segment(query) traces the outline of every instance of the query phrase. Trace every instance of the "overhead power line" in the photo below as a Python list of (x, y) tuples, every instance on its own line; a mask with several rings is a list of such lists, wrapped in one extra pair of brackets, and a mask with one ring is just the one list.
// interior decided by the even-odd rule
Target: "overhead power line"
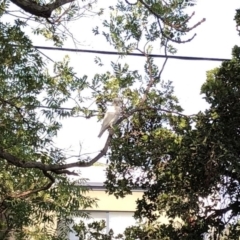
[[(37, 49), (47, 50), (58, 51), (75, 52), (90, 53), (108, 55), (121, 55), (121, 54), (130, 56), (145, 57), (145, 55), (140, 53), (124, 53), (113, 51), (109, 51), (93, 50), (83, 49), (65, 48), (52, 47), (38, 46), (33, 46)], [(147, 56), (154, 58), (165, 58), (174, 59), (185, 60), (204, 61), (220, 61), (218, 62), (227, 61), (231, 59), (219, 58), (213, 58), (199, 57), (181, 56), (177, 56), (167, 55), (169, 56), (158, 54), (150, 54)]]

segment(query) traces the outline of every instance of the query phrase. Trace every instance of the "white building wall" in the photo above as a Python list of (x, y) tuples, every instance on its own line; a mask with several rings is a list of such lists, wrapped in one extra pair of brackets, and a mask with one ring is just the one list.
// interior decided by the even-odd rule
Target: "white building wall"
[[(86, 224), (95, 221), (105, 220), (106, 222), (106, 228), (103, 232), (103, 233), (107, 233), (111, 228), (113, 230), (115, 235), (119, 234), (124, 232), (125, 228), (136, 224), (136, 220), (133, 217), (134, 212), (104, 212), (106, 211), (101, 212), (93, 211), (95, 212), (90, 212), (90, 218), (88, 219), (84, 219), (77, 217), (73, 220), (76, 224), (80, 222), (80, 220), (83, 220)], [(79, 240), (79, 237), (75, 236), (76, 233), (72, 232), (70, 233), (69, 234), (69, 240)]]

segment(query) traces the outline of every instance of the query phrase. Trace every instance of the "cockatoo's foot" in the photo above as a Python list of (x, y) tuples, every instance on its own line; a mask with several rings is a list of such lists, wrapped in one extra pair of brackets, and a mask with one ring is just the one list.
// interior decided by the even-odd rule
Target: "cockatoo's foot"
[(109, 128), (109, 132), (112, 136), (114, 132), (114, 129), (113, 128)]

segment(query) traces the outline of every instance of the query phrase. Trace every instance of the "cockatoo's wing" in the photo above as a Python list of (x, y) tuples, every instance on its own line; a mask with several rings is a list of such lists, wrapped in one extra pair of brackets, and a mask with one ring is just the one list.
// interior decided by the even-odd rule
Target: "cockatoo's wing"
[(111, 123), (114, 124), (115, 124), (120, 116), (121, 114), (121, 107), (117, 106), (115, 106), (115, 117), (114, 122)]
[(100, 138), (107, 128), (116, 121), (116, 118), (120, 117), (118, 116), (120, 115), (115, 112), (106, 112), (106, 113), (103, 120), (102, 126), (100, 132), (98, 136)]
[(120, 100), (118, 99), (114, 99), (113, 104), (114, 105), (110, 107), (106, 113), (103, 120), (102, 126), (100, 132), (98, 136), (100, 138), (105, 131), (109, 126), (112, 127), (113, 127), (113, 124), (115, 124), (119, 117), (121, 113), (121, 107), (118, 105)]

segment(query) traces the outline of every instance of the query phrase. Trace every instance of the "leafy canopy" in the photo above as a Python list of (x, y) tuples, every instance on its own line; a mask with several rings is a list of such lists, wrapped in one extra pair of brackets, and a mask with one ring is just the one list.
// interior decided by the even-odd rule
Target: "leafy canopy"
[[(172, 88), (170, 81), (164, 81), (161, 76), (168, 58), (159, 66), (150, 55), (159, 46), (164, 49), (165, 55), (176, 52), (176, 43), (187, 43), (194, 38), (195, 34), (190, 35), (205, 19), (189, 27), (189, 22), (195, 14), (187, 15), (186, 10), (194, 5), (194, 1), (188, 0), (178, 1), (174, 0), (164, 1), (139, 0), (135, 2), (123, 1), (116, 1), (115, 5), (109, 6), (110, 16), (105, 19), (102, 26), (96, 26), (93, 30), (93, 34), (100, 35), (123, 56), (130, 52), (140, 52), (145, 58), (142, 68), (134, 69), (121, 58), (118, 62), (112, 62), (110, 70), (102, 74), (96, 73), (92, 80), (85, 76), (79, 77), (70, 66), (70, 61), (67, 57), (63, 61), (54, 63), (53, 72), (49, 69), (41, 53), (33, 47), (31, 39), (23, 32), (32, 29), (34, 34), (39, 34), (50, 40), (57, 46), (62, 46), (67, 37), (71, 36), (65, 24), (84, 16), (91, 11), (95, 1), (54, 0), (56, 1), (6, 0), (0, 3), (0, 56), (1, 60), (0, 73), (0, 162), (1, 168), (0, 179), (1, 197), (0, 195), (1, 238), (6, 238), (14, 233), (20, 240), (32, 235), (36, 239), (64, 239), (67, 228), (72, 221), (71, 214), (85, 215), (78, 211), (94, 204), (95, 200), (84, 196), (86, 190), (83, 186), (83, 179), (78, 182), (68, 180), (68, 175), (78, 175), (70, 167), (89, 167), (107, 154), (108, 163), (106, 187), (110, 193), (122, 198), (134, 188), (139, 187), (146, 190), (142, 199), (137, 202), (136, 218), (147, 220), (148, 224), (127, 229), (125, 233), (126, 239), (148, 238), (171, 239), (199, 239), (201, 234), (216, 223), (215, 218), (204, 217), (200, 214), (199, 197), (205, 197), (216, 192), (226, 177), (223, 164), (216, 164), (215, 150), (225, 154), (221, 144), (211, 145), (215, 139), (222, 141), (219, 137), (211, 135), (213, 126), (219, 129), (216, 134), (222, 133), (220, 125), (209, 124), (221, 113), (210, 109), (193, 117), (184, 115)], [(62, 118), (81, 117), (89, 118), (97, 116), (101, 120), (107, 103), (120, 94), (124, 101), (123, 113), (112, 132), (110, 132), (103, 149), (94, 157), (90, 159), (80, 155), (75, 161), (69, 163), (66, 151), (55, 146), (53, 139), (62, 127), (61, 122)], [(29, 228), (40, 223), (52, 223), (64, 219), (60, 235), (56, 237), (56, 232), (48, 232), (43, 228)], [(178, 216), (186, 223), (180, 228), (175, 229), (172, 221), (167, 225), (159, 225), (157, 219), (164, 210), (171, 220)], [(95, 108), (86, 108), (85, 101), (90, 98), (96, 102)], [(195, 226), (188, 223), (189, 216), (197, 218)], [(13, 6), (21, 9), (17, 17), (11, 10)], [(98, 56), (94, 61), (101, 67), (102, 61)], [(101, 15), (105, 12), (101, 7), (95, 14)], [(230, 163), (232, 174), (237, 168), (234, 164)], [(14, 21), (7, 21), (5, 16), (12, 16)], [(212, 84), (207, 82), (203, 90), (208, 88)], [(81, 97), (87, 92), (88, 98)], [(66, 109), (66, 103), (72, 106)], [(205, 181), (198, 181), (204, 176)], [(100, 231), (102, 226), (96, 225)]]

